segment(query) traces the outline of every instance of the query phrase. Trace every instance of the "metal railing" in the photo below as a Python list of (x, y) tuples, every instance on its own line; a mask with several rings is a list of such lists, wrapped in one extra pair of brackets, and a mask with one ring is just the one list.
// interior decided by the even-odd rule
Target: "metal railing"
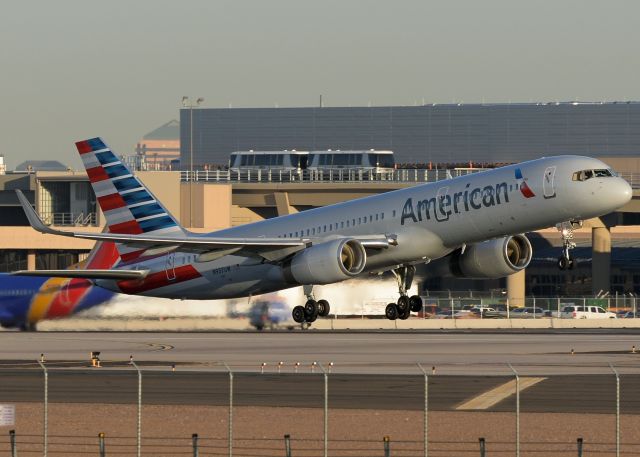
[(97, 213), (83, 213), (61, 212), (54, 213), (46, 213), (42, 215), (43, 222), (48, 225), (59, 226), (97, 226)]
[(192, 174), (188, 171), (181, 171), (181, 181), (186, 182), (192, 181), (203, 182), (227, 182), (250, 183), (289, 182), (333, 183), (338, 182), (350, 183), (359, 182), (423, 183), (439, 181), (482, 171), (485, 169), (464, 170), (452, 169), (435, 169), (431, 170), (421, 169), (398, 169), (390, 172), (376, 173), (370, 170), (347, 169), (305, 170), (259, 169), (257, 170), (197, 170)]
[[(329, 183), (341, 182), (348, 183), (371, 182), (408, 183), (418, 183), (435, 182), (484, 171), (490, 170), (488, 169), (398, 169), (390, 172), (376, 173), (370, 170), (347, 169), (307, 170), (257, 169), (259, 170), (196, 170), (192, 174), (188, 171), (181, 171), (181, 181), (237, 183), (301, 182), (320, 183), (324, 182)], [(634, 189), (640, 189), (640, 173), (631, 173), (623, 172), (618, 174), (629, 182)]]

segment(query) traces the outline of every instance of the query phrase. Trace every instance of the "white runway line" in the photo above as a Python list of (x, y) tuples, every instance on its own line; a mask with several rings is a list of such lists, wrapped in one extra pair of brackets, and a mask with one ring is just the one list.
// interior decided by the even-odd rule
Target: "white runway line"
[[(481, 394), (456, 407), (456, 410), (486, 410), (516, 393), (516, 381), (513, 379), (495, 388)], [(520, 380), (520, 392), (534, 385), (547, 379), (544, 377), (522, 377)]]

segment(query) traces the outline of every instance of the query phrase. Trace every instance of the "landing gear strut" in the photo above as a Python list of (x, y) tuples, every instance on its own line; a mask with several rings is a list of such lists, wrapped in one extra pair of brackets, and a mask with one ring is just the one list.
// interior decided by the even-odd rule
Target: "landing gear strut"
[(400, 296), (397, 303), (389, 303), (385, 309), (385, 316), (392, 321), (398, 319), (405, 320), (410, 316), (410, 312), (419, 312), (422, 308), (423, 304), (420, 296), (416, 295), (409, 297), (407, 292), (411, 287), (415, 274), (416, 268), (412, 265), (404, 265), (393, 270), (391, 270), (396, 279)]
[(557, 265), (560, 270), (573, 269), (575, 265), (575, 261), (569, 252), (576, 247), (576, 243), (572, 241), (573, 239), (575, 229), (582, 227), (582, 221), (566, 221), (568, 222), (563, 222), (556, 225), (557, 230), (560, 232), (563, 244), (562, 255), (558, 258)]
[(292, 317), (295, 322), (302, 324), (314, 322), (318, 317), (325, 317), (329, 315), (330, 311), (330, 305), (328, 301), (323, 299), (316, 301), (313, 294), (313, 286), (307, 286), (303, 286), (307, 301), (304, 306), (295, 306), (292, 312)]

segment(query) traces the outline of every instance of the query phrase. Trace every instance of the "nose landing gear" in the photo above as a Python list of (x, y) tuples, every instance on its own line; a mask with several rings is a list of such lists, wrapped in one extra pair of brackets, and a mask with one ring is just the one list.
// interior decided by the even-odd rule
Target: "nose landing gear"
[(558, 258), (557, 265), (560, 270), (573, 269), (576, 263), (569, 252), (576, 247), (576, 243), (572, 241), (574, 234), (574, 230), (582, 227), (582, 221), (566, 221), (568, 222), (563, 222), (556, 225), (557, 230), (560, 232), (563, 244), (562, 255)]
[(410, 316), (410, 312), (419, 312), (422, 308), (423, 304), (420, 296), (416, 295), (409, 297), (407, 292), (411, 287), (415, 274), (416, 268), (412, 265), (404, 265), (393, 270), (391, 270), (395, 277), (397, 282), (400, 296), (397, 303), (389, 303), (385, 309), (385, 316), (387, 319), (394, 320), (398, 319), (405, 320)]
[(307, 297), (307, 301), (304, 306), (296, 306), (292, 311), (292, 317), (294, 321), (301, 324), (310, 323), (316, 321), (318, 317), (325, 317), (329, 315), (330, 311), (330, 305), (328, 301), (323, 299), (316, 301), (313, 295), (312, 290), (313, 286), (304, 286), (305, 294)]

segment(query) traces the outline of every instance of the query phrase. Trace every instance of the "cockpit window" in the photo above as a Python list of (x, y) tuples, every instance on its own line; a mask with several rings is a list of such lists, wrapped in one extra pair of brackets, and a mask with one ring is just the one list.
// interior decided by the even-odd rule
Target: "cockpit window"
[(584, 181), (596, 177), (602, 178), (603, 177), (611, 177), (616, 175), (611, 169), (597, 169), (595, 170), (584, 170), (575, 172), (572, 177), (572, 181)]

